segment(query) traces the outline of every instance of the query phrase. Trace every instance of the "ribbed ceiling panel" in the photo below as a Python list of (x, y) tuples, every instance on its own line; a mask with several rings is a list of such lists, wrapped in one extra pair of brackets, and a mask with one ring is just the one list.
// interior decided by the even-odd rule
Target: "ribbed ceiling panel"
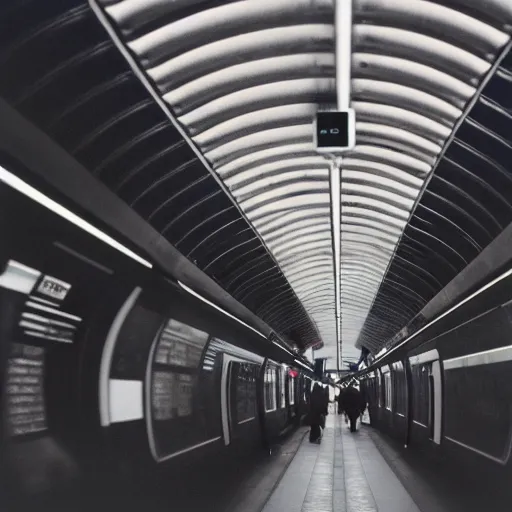
[(170, 2), (162, 5), (157, 24), (146, 25), (144, 21), (155, 17), (151, 3), (128, 1), (105, 3), (106, 11), (122, 33), (123, 40), (134, 54), (172, 112), (183, 125), (259, 233), (319, 330), (322, 340), (330, 346), (331, 356), (336, 356), (336, 332), (334, 300), (334, 280), (328, 163), (313, 151), (311, 122), (320, 103), (335, 104), (334, 28), (332, 24), (332, 2), (303, 0), (277, 1), (270, 0), (215, 3), (203, 2), (201, 11), (193, 12), (179, 9), (185, 4)]
[(379, 349), (384, 341), (390, 341), (399, 330), (411, 321), (420, 310), (495, 238), (512, 222), (512, 110), (512, 53), (508, 51), (467, 116), (444, 154), (407, 227), (360, 336), (358, 343)]
[[(335, 106), (333, 0), (248, 0), (236, 2), (164, 2), (141, 0), (103, 1), (106, 17), (164, 102), (168, 111), (183, 125), (214, 171), (220, 177), (264, 241), (317, 326), (326, 345), (325, 355), (336, 356), (336, 341), (332, 246), (327, 162), (312, 150), (312, 121), (318, 109)], [(357, 118), (357, 146), (343, 161), (341, 200), (342, 210), (341, 302), (344, 355), (354, 347), (419, 196), (451, 134), (509, 36), (510, 27), (503, 23), (512, 8), (507, 0), (492, 0), (480, 4), (470, 0), (425, 1), (421, 0), (354, 0), (352, 75), (352, 102)], [(402, 321), (402, 312), (393, 309), (397, 296), (408, 296), (412, 302), (419, 292), (409, 288), (402, 278), (387, 275), (393, 288), (385, 314)], [(364, 341), (373, 349), (383, 341), (379, 336)]]
[[(342, 189), (342, 339), (352, 345), (357, 341), (364, 325), (365, 331), (376, 333), (373, 337), (365, 336), (358, 345), (364, 344), (375, 351), (385, 340), (380, 337), (379, 325), (390, 321), (395, 325), (403, 325), (408, 309), (421, 299), (421, 290), (407, 282), (405, 273), (386, 273), (420, 193), (468, 102), (475, 95), (477, 86), (489, 71), (501, 48), (507, 43), (509, 36), (494, 23), (487, 9), (476, 10), (472, 0), (439, 2), (391, 0), (355, 0), (353, 27), (352, 98), (357, 120), (357, 145), (354, 151), (344, 159)], [(385, 275), (386, 281), (385, 304), (377, 317), (368, 315)], [(490, 2), (499, 11), (501, 2)]]
[[(225, 192), (219, 180), (207, 170), (201, 156), (186, 143), (182, 135), (135, 73), (100, 23), (87, 0), (48, 1), (32, 0), (3, 0), (0, 5), (0, 96), (69, 153), (88, 171), (128, 205), (180, 251), (235, 298), (267, 323), (285, 339), (292, 340), (301, 348), (319, 342), (318, 331), (266, 246), (238, 207)], [(188, 0), (184, 2), (142, 2), (144, 7), (153, 6), (150, 17), (158, 13), (158, 7), (180, 6), (188, 11), (200, 7), (200, 3)], [(57, 170), (64, 176), (67, 168)], [(11, 166), (10, 160), (4, 160), (4, 165)], [(13, 167), (13, 172), (24, 172)]]

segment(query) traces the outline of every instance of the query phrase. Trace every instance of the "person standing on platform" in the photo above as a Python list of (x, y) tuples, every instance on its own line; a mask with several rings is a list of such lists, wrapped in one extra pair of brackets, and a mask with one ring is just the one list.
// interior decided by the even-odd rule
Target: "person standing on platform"
[(345, 419), (345, 423), (349, 424), (348, 423), (348, 417), (346, 412), (343, 408), (343, 401), (342, 403), (344, 392), (345, 394), (346, 388), (344, 387), (340, 389), (340, 392), (337, 398), (338, 404), (338, 414), (344, 414)]
[(322, 428), (325, 424), (325, 394), (323, 388), (319, 383), (315, 383), (310, 398), (310, 427), (311, 425), (309, 440), (312, 442), (320, 443), (322, 435)]
[(364, 400), (359, 390), (352, 384), (342, 393), (340, 400), (340, 404), (343, 411), (348, 415), (350, 422), (350, 432), (356, 432), (357, 419), (359, 418), (364, 408)]

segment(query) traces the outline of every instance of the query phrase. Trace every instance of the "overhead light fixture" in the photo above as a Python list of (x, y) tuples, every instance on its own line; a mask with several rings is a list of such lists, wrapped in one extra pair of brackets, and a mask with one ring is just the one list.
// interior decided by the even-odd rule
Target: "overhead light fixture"
[(144, 259), (91, 224), (61, 205), (48, 197), (7, 170), (0, 166), (0, 181), (14, 189), (65, 219), (115, 249), (143, 265), (149, 268), (154, 267), (151, 263)]
[(310, 368), (300, 361), (296, 359), (294, 359), (294, 362), (298, 364), (306, 369), (310, 371), (312, 371), (311, 368)]
[(187, 292), (200, 300), (205, 303), (209, 305), (230, 318), (231, 318), (247, 328), (251, 330), (263, 338), (267, 340), (267, 337), (257, 330), (236, 317), (215, 304), (202, 296), (180, 281), (178, 281), (179, 286)]

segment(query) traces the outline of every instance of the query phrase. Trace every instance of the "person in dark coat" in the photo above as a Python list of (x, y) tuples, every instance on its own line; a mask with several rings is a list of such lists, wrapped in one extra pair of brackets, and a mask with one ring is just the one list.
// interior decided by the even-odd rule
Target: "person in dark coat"
[(342, 395), (345, 389), (344, 388), (340, 388), (339, 390), (339, 394), (337, 395), (336, 400), (338, 404), (338, 414), (342, 414), (343, 412), (342, 406), (341, 405)]
[(356, 428), (357, 420), (364, 410), (365, 407), (364, 400), (359, 390), (352, 385), (350, 385), (342, 394), (340, 400), (340, 404), (343, 411), (348, 415), (350, 422), (350, 428), (351, 432), (356, 432)]
[(324, 415), (327, 416), (328, 414), (330, 398), (329, 393), (329, 387), (327, 386), (323, 389), (324, 393), (324, 400), (325, 406)]
[(344, 411), (343, 406), (342, 398), (344, 393), (345, 393), (346, 389), (344, 386), (342, 389), (341, 387), (339, 394), (337, 398), (338, 406), (338, 414), (344, 414), (345, 419), (345, 423), (348, 423), (348, 417), (346, 411)]
[(310, 396), (310, 426), (311, 426), (309, 438), (310, 442), (319, 442), (322, 434), (321, 428), (322, 428), (325, 416), (325, 394), (320, 383), (315, 383)]

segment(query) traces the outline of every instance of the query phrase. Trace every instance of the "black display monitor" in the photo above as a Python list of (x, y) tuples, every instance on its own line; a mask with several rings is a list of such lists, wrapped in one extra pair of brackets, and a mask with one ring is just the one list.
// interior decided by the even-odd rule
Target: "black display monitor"
[(318, 152), (336, 152), (345, 151), (353, 148), (355, 144), (355, 117), (353, 109), (347, 109), (346, 111), (318, 112), (315, 122), (315, 140)]

